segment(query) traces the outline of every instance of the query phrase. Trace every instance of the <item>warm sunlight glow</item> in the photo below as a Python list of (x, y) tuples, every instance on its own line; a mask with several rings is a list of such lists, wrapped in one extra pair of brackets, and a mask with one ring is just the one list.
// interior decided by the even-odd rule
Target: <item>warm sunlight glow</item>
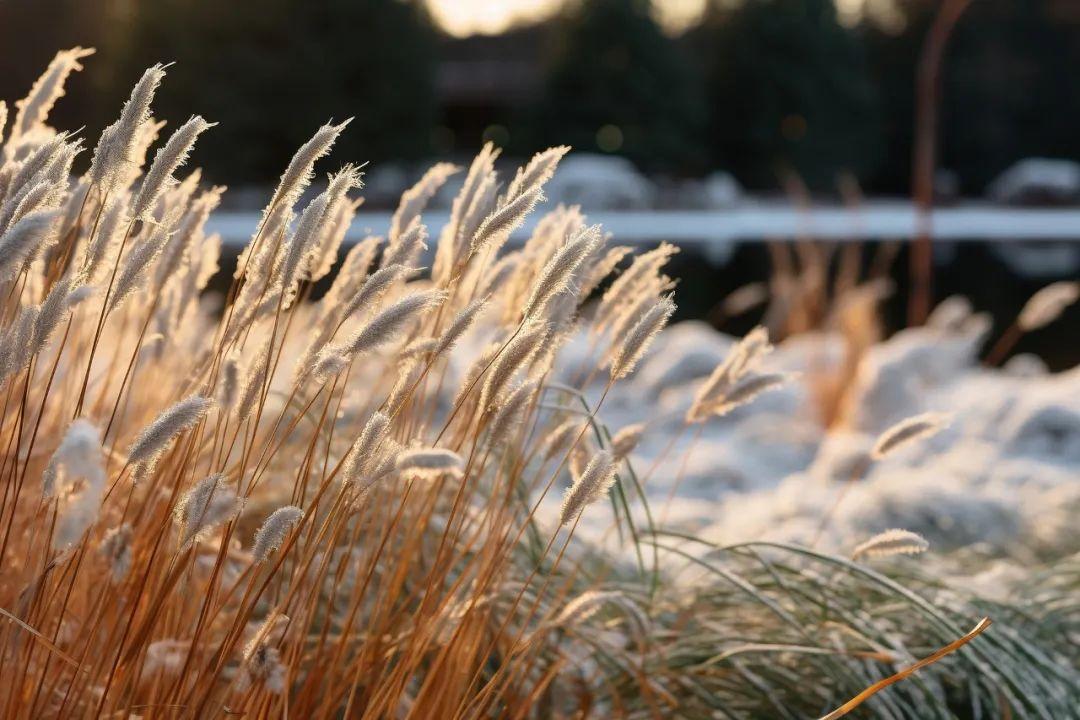
[(436, 22), (447, 32), (452, 35), (462, 37), (474, 34), (497, 34), (516, 24), (540, 21), (552, 15), (561, 4), (561, 0), (428, 0), (428, 6)]
[[(460, 37), (476, 34), (499, 34), (514, 25), (541, 21), (551, 16), (564, 4), (565, 0), (427, 0), (428, 6), (436, 22), (449, 34)], [(708, 0), (656, 0), (653, 4), (657, 20), (670, 32), (679, 32), (692, 25), (701, 18)]]

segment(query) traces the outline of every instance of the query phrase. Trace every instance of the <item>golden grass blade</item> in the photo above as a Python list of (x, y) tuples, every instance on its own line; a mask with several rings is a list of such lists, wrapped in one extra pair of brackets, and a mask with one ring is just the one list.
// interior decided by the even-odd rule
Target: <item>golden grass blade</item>
[(835, 720), (846, 715), (877, 693), (895, 683), (905, 679), (921, 669), (952, 653), (971, 641), (987, 629), (991, 624), (990, 618), (984, 617), (969, 633), (941, 648), (929, 656), (898, 672), (871, 685), (846, 703), (824, 716), (819, 720)]

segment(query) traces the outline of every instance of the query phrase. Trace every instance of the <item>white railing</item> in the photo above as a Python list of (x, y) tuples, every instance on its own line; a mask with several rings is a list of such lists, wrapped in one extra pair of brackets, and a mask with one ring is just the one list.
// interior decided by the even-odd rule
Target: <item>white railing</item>
[[(910, 239), (917, 231), (917, 213), (910, 203), (895, 201), (875, 201), (856, 209), (831, 206), (802, 209), (783, 202), (754, 202), (720, 210), (650, 211), (600, 211), (587, 213), (589, 222), (601, 223), (620, 243), (645, 243), (665, 240), (682, 244), (729, 244), (749, 240), (811, 238), (827, 240)], [(934, 209), (930, 219), (934, 239), (1011, 241), (1022, 240), (1080, 240), (1080, 208), (1032, 209), (973, 204)], [(208, 222), (208, 231), (220, 233), (227, 245), (242, 245), (249, 239), (259, 219), (258, 212), (217, 212)], [(361, 212), (357, 216), (346, 239), (354, 241), (368, 234), (384, 234), (389, 225), (391, 214), (387, 212)], [(445, 211), (424, 213), (430, 237), (436, 237), (448, 218)], [(514, 236), (519, 240), (527, 236), (536, 220), (537, 214)]]

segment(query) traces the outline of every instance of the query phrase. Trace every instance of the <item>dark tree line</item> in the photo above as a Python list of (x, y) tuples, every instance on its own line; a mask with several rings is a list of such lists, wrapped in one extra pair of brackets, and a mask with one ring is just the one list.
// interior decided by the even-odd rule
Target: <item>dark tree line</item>
[[(770, 189), (786, 171), (796, 171), (814, 190), (832, 192), (839, 173), (852, 172), (869, 192), (908, 193), (911, 156), (914, 74), (921, 44), (937, 0), (906, 0), (902, 29), (884, 29), (869, 21), (853, 29), (840, 24), (832, 0), (745, 0), (742, 4), (714, 3), (702, 23), (679, 38), (667, 37), (651, 18), (649, 0), (571, 0), (563, 13), (537, 30), (547, 36), (534, 62), (543, 68), (540, 88), (516, 109), (510, 152), (524, 154), (545, 143), (569, 143), (582, 150), (617, 151), (648, 171), (689, 176), (725, 168), (750, 187)], [(199, 161), (213, 179), (227, 182), (264, 181), (277, 173), (291, 150), (328, 117), (356, 117), (343, 142), (342, 155), (373, 160), (420, 159), (433, 151), (432, 136), (441, 121), (436, 77), (441, 45), (421, 2), (415, 0), (8, 0), (0, 3), (0, 98), (19, 98), (57, 48), (83, 43), (101, 49), (58, 107), (58, 121), (95, 135), (112, 116), (142, 67), (157, 60), (178, 62), (159, 98), (159, 113), (175, 119), (196, 112), (222, 123), (201, 142)], [(1080, 55), (1080, 14), (1069, 0), (977, 0), (961, 21), (946, 57), (940, 141), (942, 166), (956, 172), (964, 192), (976, 192), (1018, 158), (1037, 155), (1080, 159), (1080, 85), (1074, 78)], [(459, 137), (454, 150), (465, 154), (479, 146), (480, 137)], [(599, 130), (617, 128), (614, 140)]]

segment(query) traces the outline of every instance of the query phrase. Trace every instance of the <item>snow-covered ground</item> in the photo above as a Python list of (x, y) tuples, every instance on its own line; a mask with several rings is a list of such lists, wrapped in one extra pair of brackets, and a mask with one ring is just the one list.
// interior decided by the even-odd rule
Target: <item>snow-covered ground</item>
[[(644, 477), (654, 515), (663, 523), (720, 543), (777, 538), (841, 550), (885, 529), (899, 527), (923, 533), (938, 550), (976, 545), (988, 553), (1022, 559), (1078, 552), (1080, 543), (1080, 368), (1049, 375), (1036, 358), (1020, 356), (999, 371), (979, 367), (975, 354), (985, 339), (987, 324), (977, 315), (901, 332), (870, 350), (860, 363), (855, 381), (845, 397), (840, 426), (823, 427), (816, 408), (814, 381), (842, 361), (843, 339), (827, 334), (797, 336), (779, 344), (762, 369), (800, 372), (798, 380), (726, 416), (686, 430), (682, 420), (698, 383), (723, 359), (735, 340), (695, 321), (680, 323), (664, 332), (636, 373), (610, 393), (598, 417), (614, 432), (632, 423), (647, 423), (647, 432), (631, 458), (638, 475)], [(864, 478), (852, 483), (818, 540), (816, 531), (879, 433), (908, 416), (931, 410), (954, 414), (950, 427), (926, 443), (903, 449), (871, 465)], [(591, 364), (583, 338), (564, 351), (560, 372), (564, 381), (580, 378)], [(612, 540), (610, 513), (606, 519), (599, 509), (577, 531), (584, 537)], [(598, 380), (586, 393), (594, 403), (603, 388)], [(559, 497), (551, 497), (548, 510), (554, 511)]]

